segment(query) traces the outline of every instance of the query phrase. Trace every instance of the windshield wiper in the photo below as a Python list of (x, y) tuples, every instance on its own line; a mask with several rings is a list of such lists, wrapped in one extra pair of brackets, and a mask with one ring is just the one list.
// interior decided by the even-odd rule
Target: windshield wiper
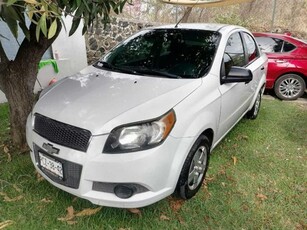
[(136, 74), (141, 75), (142, 75), (141, 73), (133, 69), (129, 68), (122, 67), (116, 66), (113, 65), (107, 62), (103, 61), (98, 61), (98, 62), (94, 64), (94, 67), (100, 68), (104, 68), (112, 70), (118, 72), (133, 74), (138, 75)]
[(168, 72), (155, 69), (152, 69), (144, 67), (139, 67), (138, 66), (137, 71), (145, 74), (154, 75), (164, 76), (170, 78), (174, 78), (179, 79), (177, 78), (182, 78), (181, 76), (174, 74)]

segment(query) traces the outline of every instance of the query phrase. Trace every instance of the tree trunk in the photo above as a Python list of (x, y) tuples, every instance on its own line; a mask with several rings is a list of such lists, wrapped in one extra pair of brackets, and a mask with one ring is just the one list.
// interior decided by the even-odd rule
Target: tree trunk
[(34, 96), (33, 91), (38, 71), (38, 64), (43, 55), (53, 42), (58, 35), (61, 29), (61, 25), (58, 20), (58, 29), (56, 34), (52, 39), (48, 39), (41, 34), (39, 42), (36, 41), (35, 36), (35, 30), (36, 26), (33, 24), (30, 25), (30, 32), (31, 40), (29, 41), (25, 38), (19, 48), (18, 52), (14, 61), (8, 61), (3, 50), (1, 51), (2, 46), (0, 44), (0, 55), (1, 59), (0, 68), (0, 88), (5, 94), (9, 104), (11, 137), (14, 145), (23, 152), (27, 149), (25, 130), (26, 122), (28, 114), (31, 112), (34, 102)]
[[(27, 80), (31, 78), (30, 72), (35, 72), (35, 68), (34, 71), (32, 65), (28, 69), (24, 69), (8, 68), (4, 73), (7, 77), (4, 83), (4, 91), (8, 101), (9, 106), (10, 118), (10, 125), (11, 137), (15, 145), (22, 151), (23, 151), (27, 148), (25, 132), (25, 128), (26, 120), (28, 115), (31, 111), (34, 100), (33, 99), (33, 87), (30, 89)], [(14, 63), (11, 61), (10, 66)], [(36, 70), (37, 73), (37, 67)]]

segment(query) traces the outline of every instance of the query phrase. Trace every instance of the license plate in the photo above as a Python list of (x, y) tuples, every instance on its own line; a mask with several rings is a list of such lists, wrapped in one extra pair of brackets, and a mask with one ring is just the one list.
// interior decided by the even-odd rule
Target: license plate
[(61, 179), (63, 179), (63, 167), (62, 163), (43, 154), (39, 152), (39, 158), (41, 167), (46, 170), (50, 172)]

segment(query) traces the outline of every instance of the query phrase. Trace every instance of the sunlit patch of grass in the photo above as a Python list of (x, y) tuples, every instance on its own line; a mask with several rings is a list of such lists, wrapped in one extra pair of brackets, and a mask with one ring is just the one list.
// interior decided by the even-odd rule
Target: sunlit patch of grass
[[(307, 108), (298, 104), (291, 104), (275, 100), (264, 100), (259, 117), (255, 120), (242, 120), (213, 151), (206, 182), (194, 199), (184, 202), (178, 201), (175, 197), (170, 197), (148, 207), (140, 209), (140, 214), (134, 214), (125, 209), (120, 209), (104, 207), (94, 215), (74, 218), (75, 222), (69, 223), (57, 219), (65, 216), (67, 207), (71, 206), (77, 211), (98, 207), (85, 200), (79, 199), (52, 186), (46, 181), (38, 181), (29, 155), (19, 155), (12, 153), (12, 162), (7, 162), (7, 154), (0, 148), (0, 223), (9, 220), (15, 222), (6, 229), (174, 229), (306, 229), (307, 203), (307, 168), (306, 164), (307, 156)], [(8, 116), (7, 105), (0, 105), (0, 146), (7, 140)], [(11, 199), (23, 196), (19, 199), (14, 201), (5, 201), (4, 193)]]

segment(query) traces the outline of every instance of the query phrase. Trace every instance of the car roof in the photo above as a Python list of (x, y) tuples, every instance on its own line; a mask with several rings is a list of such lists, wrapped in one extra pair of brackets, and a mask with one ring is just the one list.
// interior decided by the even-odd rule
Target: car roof
[(177, 29), (175, 28), (181, 29), (196, 29), (200, 30), (217, 31), (223, 32), (230, 31), (235, 29), (239, 29), (246, 30), (242, 27), (233, 25), (222, 24), (212, 23), (179, 23), (177, 27), (175, 27), (176, 25), (177, 24), (166, 25), (155, 27), (152, 28), (165, 29), (173, 29), (171, 28)]

